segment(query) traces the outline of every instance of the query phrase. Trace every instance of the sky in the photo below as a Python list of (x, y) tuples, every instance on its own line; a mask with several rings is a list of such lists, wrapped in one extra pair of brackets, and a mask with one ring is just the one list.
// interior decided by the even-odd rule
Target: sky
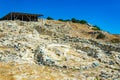
[(4, 16), (10, 12), (19, 12), (32, 13), (43, 14), (45, 18), (49, 16), (57, 20), (58, 19), (69, 19), (74, 18), (82, 20), (86, 20), (89, 23), (93, 25), (97, 25), (98, 26), (103, 30), (113, 34), (120, 34), (120, 0), (0, 0), (0, 18)]

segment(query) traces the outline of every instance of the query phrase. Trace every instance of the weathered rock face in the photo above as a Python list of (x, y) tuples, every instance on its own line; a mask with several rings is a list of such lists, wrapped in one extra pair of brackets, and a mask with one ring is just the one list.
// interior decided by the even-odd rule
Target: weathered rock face
[[(102, 31), (98, 31), (97, 33), (101, 33), (105, 35), (105, 36), (104, 40), (99, 40), (94, 37), (91, 40), (91, 34), (88, 32), (95, 33), (94, 31), (90, 29), (88, 25), (74, 24), (74, 23), (54, 21), (50, 21), (42, 20), (44, 21), (34, 22), (12, 21), (0, 21), (0, 74), (0, 80), (69, 80), (100, 80), (98, 79), (107, 80), (119, 80), (120, 78), (120, 43), (115, 43), (105, 42), (110, 38), (112, 39), (113, 35), (111, 35)], [(45, 76), (48, 75), (50, 76)]]

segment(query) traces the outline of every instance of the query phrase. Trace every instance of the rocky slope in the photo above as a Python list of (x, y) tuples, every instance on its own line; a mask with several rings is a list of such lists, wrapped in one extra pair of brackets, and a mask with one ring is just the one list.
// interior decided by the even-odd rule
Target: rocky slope
[(48, 20), (41, 20), (38, 22), (26, 22), (15, 20), (17, 21), (0, 21), (0, 80), (120, 80), (120, 45), (119, 40), (120, 42), (120, 37), (115, 35), (113, 35), (103, 31), (97, 31), (92, 29), (93, 27), (89, 25), (73, 23), (69, 22), (64, 22)]

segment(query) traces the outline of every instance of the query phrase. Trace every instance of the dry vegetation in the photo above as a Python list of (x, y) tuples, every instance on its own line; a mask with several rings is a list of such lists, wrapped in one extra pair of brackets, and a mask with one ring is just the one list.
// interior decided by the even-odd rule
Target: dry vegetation
[[(11, 21), (0, 21), (0, 80), (112, 80), (117, 79), (119, 80), (120, 72), (119, 74), (120, 64), (120, 42), (119, 44), (120, 37), (117, 36), (119, 35), (113, 35), (103, 31), (99, 30), (94, 30), (92, 29), (93, 27), (87, 24), (83, 24), (68, 22), (64, 22), (53, 20), (41, 20), (43, 21), (35, 22)], [(112, 41), (113, 43), (110, 42)]]

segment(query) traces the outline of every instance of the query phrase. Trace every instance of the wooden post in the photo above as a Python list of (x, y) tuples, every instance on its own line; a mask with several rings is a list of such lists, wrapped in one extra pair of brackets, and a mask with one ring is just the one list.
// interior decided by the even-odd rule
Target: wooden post
[(22, 16), (22, 22), (23, 20), (23, 14)]
[(36, 21), (38, 21), (37, 16), (35, 17)]
[(15, 15), (13, 15), (13, 20), (15, 20)]
[(34, 16), (34, 21), (37, 21), (36, 16)]
[(12, 19), (12, 12), (11, 14), (11, 21)]
[(29, 21), (31, 21), (31, 16), (28, 16), (26, 15)]
[(17, 15), (13, 14), (12, 13), (13, 18), (11, 19), (15, 20), (15, 16)]

